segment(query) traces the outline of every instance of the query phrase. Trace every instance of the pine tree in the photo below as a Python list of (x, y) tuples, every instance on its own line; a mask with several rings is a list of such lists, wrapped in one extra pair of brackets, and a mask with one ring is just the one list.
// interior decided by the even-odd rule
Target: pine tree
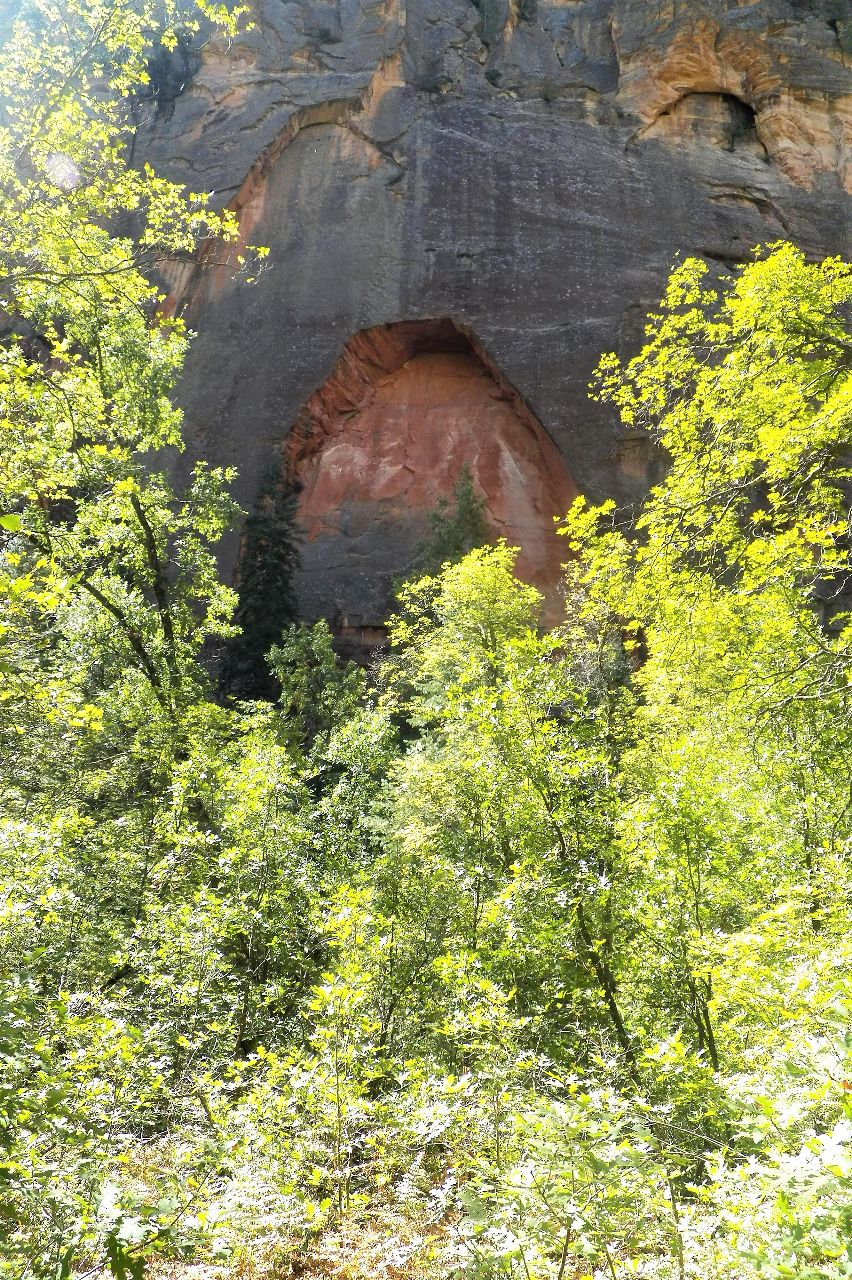
[(239, 604), (235, 618), (242, 632), (229, 643), (222, 665), (221, 688), (232, 697), (274, 701), (281, 688), (265, 659), (269, 651), (281, 639), (282, 633), (298, 619), (293, 577), (299, 566), (299, 535), (296, 523), (296, 499), (294, 491), (286, 487), (277, 475), (270, 474), (267, 478), (255, 511), (247, 518), (239, 572)]

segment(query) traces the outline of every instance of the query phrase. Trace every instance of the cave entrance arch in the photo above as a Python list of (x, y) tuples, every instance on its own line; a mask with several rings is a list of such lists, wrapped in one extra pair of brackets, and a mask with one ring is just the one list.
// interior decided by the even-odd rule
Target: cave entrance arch
[(578, 491), (555, 445), (520, 397), (496, 369), (474, 337), (448, 319), (401, 322), (360, 331), (347, 342), (332, 373), (305, 405), (285, 445), (285, 472), (298, 494), (298, 521), (303, 533), (302, 564), (296, 585), (300, 615), (308, 621), (326, 617), (342, 642), (363, 648), (380, 644), (392, 605), (394, 581), (416, 571), (418, 548), (429, 532), (429, 515), (441, 497), (449, 498), (465, 465), (482, 500), (490, 533), (520, 547), (518, 574), (545, 593), (547, 621), (554, 621), (560, 612), (559, 585), (566, 544), (555, 533), (554, 516), (565, 514)]

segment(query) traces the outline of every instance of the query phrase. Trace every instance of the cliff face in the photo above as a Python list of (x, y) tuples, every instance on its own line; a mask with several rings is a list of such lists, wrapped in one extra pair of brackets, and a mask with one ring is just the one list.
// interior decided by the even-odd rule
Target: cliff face
[(299, 490), (299, 513), (304, 539), (299, 587), (303, 611), (310, 617), (325, 616), (354, 639), (386, 618), (389, 564), (400, 575), (417, 569), (419, 545), (431, 531), (427, 515), (451, 492), (464, 466), (485, 503), (484, 515), (491, 534), (519, 547), (518, 573), (544, 591), (550, 621), (558, 621), (561, 568), (566, 546), (557, 534), (553, 518), (564, 514), (578, 492), (555, 445), (480, 349), (450, 322), (414, 321), (361, 332), (349, 341), (330, 379), (309, 400), (286, 441), (284, 474)]
[(271, 466), (297, 483), (307, 537), (302, 592), (304, 612), (379, 624), (387, 607), (389, 580), (408, 565), (428, 509), (466, 461), (486, 498), (492, 527), (523, 544), (525, 573), (551, 587), (559, 552), (548, 531), (551, 512), (577, 490), (630, 502), (645, 490), (655, 461), (585, 394), (589, 376), (602, 350), (633, 351), (676, 255), (696, 253), (724, 267), (746, 259), (754, 244), (790, 237), (812, 255), (849, 251), (852, 112), (852, 26), (846, 0), (705, 0), (407, 0), (255, 0), (254, 27), (236, 42), (178, 51), (180, 67), (166, 67), (139, 145), (163, 170), (237, 208), (246, 240), (271, 247), (270, 266), (252, 286), (234, 279), (229, 263), (175, 280), (175, 302), (198, 333), (183, 386), (191, 454), (240, 468), (239, 498), (250, 507)]

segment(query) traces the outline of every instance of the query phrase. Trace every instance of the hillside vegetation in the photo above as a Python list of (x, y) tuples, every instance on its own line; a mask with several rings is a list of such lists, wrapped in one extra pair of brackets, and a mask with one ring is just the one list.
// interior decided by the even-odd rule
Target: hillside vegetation
[(435, 513), (435, 544), (461, 556), (401, 587), (387, 655), (370, 671), (338, 663), (327, 626), (286, 629), (268, 653), (270, 699), (239, 702), (217, 683), (215, 656), (235, 641), (236, 595), (218, 579), (215, 544), (240, 518), (225, 472), (199, 465), (181, 492), (159, 468), (164, 448), (180, 448), (180, 415), (171, 398), (188, 339), (180, 322), (160, 315), (148, 268), (235, 233), (206, 203), (125, 162), (159, 3), (30, 4), (1, 55), (7, 112), (0, 128), (0, 425), (0, 1278), (277, 1280), (298, 1274), (530, 1280), (835, 1280), (852, 1276), (852, 625), (849, 618), (852, 270), (836, 259), (812, 264), (791, 244), (773, 245), (721, 283), (696, 259), (678, 265), (635, 360), (603, 356), (593, 392), (668, 455), (668, 472), (629, 527), (610, 503), (565, 513), (565, 622), (543, 632), (538, 591), (515, 578), (512, 547), (456, 545), (476, 505)]

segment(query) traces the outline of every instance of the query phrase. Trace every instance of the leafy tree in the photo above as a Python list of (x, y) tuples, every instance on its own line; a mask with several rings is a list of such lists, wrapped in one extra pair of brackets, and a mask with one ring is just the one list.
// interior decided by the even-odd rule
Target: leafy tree
[[(158, 178), (148, 168), (130, 169), (124, 157), (133, 119), (127, 101), (146, 78), (147, 39), (160, 12), (154, 5), (71, 4), (58, 13), (50, 3), (23, 6), (1, 55), (7, 93), (0, 147), (4, 260), (2, 299), (6, 333), (0, 346), (0, 410), (6, 442), (0, 474), (0, 502), (10, 555), (3, 593), (20, 622), (3, 637), (12, 646), (22, 625), (43, 654), (51, 647), (44, 628), (59, 610), (81, 638), (89, 626), (99, 629), (104, 662), (134, 668), (164, 713), (177, 714), (194, 651), (205, 636), (227, 628), (233, 605), (230, 593), (219, 585), (208, 547), (234, 518), (223, 473), (199, 467), (186, 495), (179, 499), (150, 464), (151, 451), (180, 445), (180, 416), (167, 399), (186, 349), (181, 323), (154, 312), (160, 296), (140, 268), (162, 258), (193, 254), (201, 237), (234, 235), (233, 221), (206, 211), (204, 200)], [(86, 705), (78, 680), (54, 678), (53, 696)], [(26, 658), (6, 658), (14, 689), (29, 690)], [(137, 225), (133, 236), (119, 229), (131, 216)], [(162, 38), (168, 43), (174, 36), (168, 24)]]
[[(637, 523), (642, 539), (633, 547), (611, 539), (613, 584), (633, 570), (630, 605), (638, 620), (654, 619), (661, 646), (666, 632), (679, 637), (684, 610), (721, 609), (720, 626), (760, 635), (754, 670), (742, 674), (753, 684), (768, 661), (766, 681), (777, 675), (778, 687), (759, 689), (766, 701), (816, 701), (844, 687), (849, 659), (848, 609), (844, 607), (850, 552), (847, 512), (850, 473), (847, 446), (851, 407), (848, 313), (852, 284), (849, 267), (834, 258), (813, 266), (792, 245), (782, 245), (743, 270), (724, 295), (706, 285), (707, 266), (689, 259), (673, 274), (659, 315), (650, 318), (644, 350), (624, 368), (615, 356), (604, 357), (598, 372), (598, 395), (616, 404), (625, 423), (650, 430), (671, 459), (667, 478), (653, 491)], [(701, 645), (695, 653), (695, 669), (704, 657)], [(719, 666), (707, 663), (709, 679)]]
[(279, 682), (281, 708), (294, 724), (298, 746), (321, 752), (339, 726), (358, 714), (364, 697), (366, 682), (365, 674), (357, 667), (342, 665), (334, 650), (332, 634), (327, 622), (322, 620), (310, 628), (293, 627), (284, 632), (279, 643), (270, 650), (268, 657), (270, 668)]
[[(121, 1175), (130, 1135), (161, 1129), (170, 1101), (162, 1082), (170, 1038), (137, 1030), (151, 982), (138, 965), (168, 862), (189, 841), (176, 839), (168, 824), (175, 770), (188, 755), (199, 720), (211, 720), (200, 653), (209, 636), (230, 634), (234, 597), (218, 580), (212, 547), (237, 514), (223, 472), (200, 466), (180, 494), (153, 462), (160, 449), (180, 446), (180, 417), (169, 397), (186, 348), (182, 325), (156, 311), (161, 295), (141, 269), (162, 258), (194, 254), (201, 238), (232, 236), (233, 222), (205, 210), (205, 201), (126, 163), (134, 94), (145, 84), (150, 36), (165, 11), (154, 4), (22, 5), (0, 57), (6, 93), (0, 139), (3, 270), (0, 352), (0, 592), (6, 607), (0, 635), (0, 733), (2, 744), (0, 851), (4, 889), (0, 966), (5, 991), (25, 993), (14, 1008), (13, 1029), (25, 1016), (31, 1053), (4, 1045), (9, 1093), (9, 1157), (4, 1166), (4, 1233), (11, 1242), (7, 1274), (67, 1274), (84, 1262), (108, 1265), (118, 1275), (137, 1274), (147, 1253), (177, 1244), (194, 1196), (172, 1198), (168, 1161), (146, 1187)], [(192, 797), (195, 834), (207, 823), (199, 798)], [(176, 10), (167, 7), (164, 40), (171, 41)], [(19, 1091), (39, 1093), (21, 1108)]]

